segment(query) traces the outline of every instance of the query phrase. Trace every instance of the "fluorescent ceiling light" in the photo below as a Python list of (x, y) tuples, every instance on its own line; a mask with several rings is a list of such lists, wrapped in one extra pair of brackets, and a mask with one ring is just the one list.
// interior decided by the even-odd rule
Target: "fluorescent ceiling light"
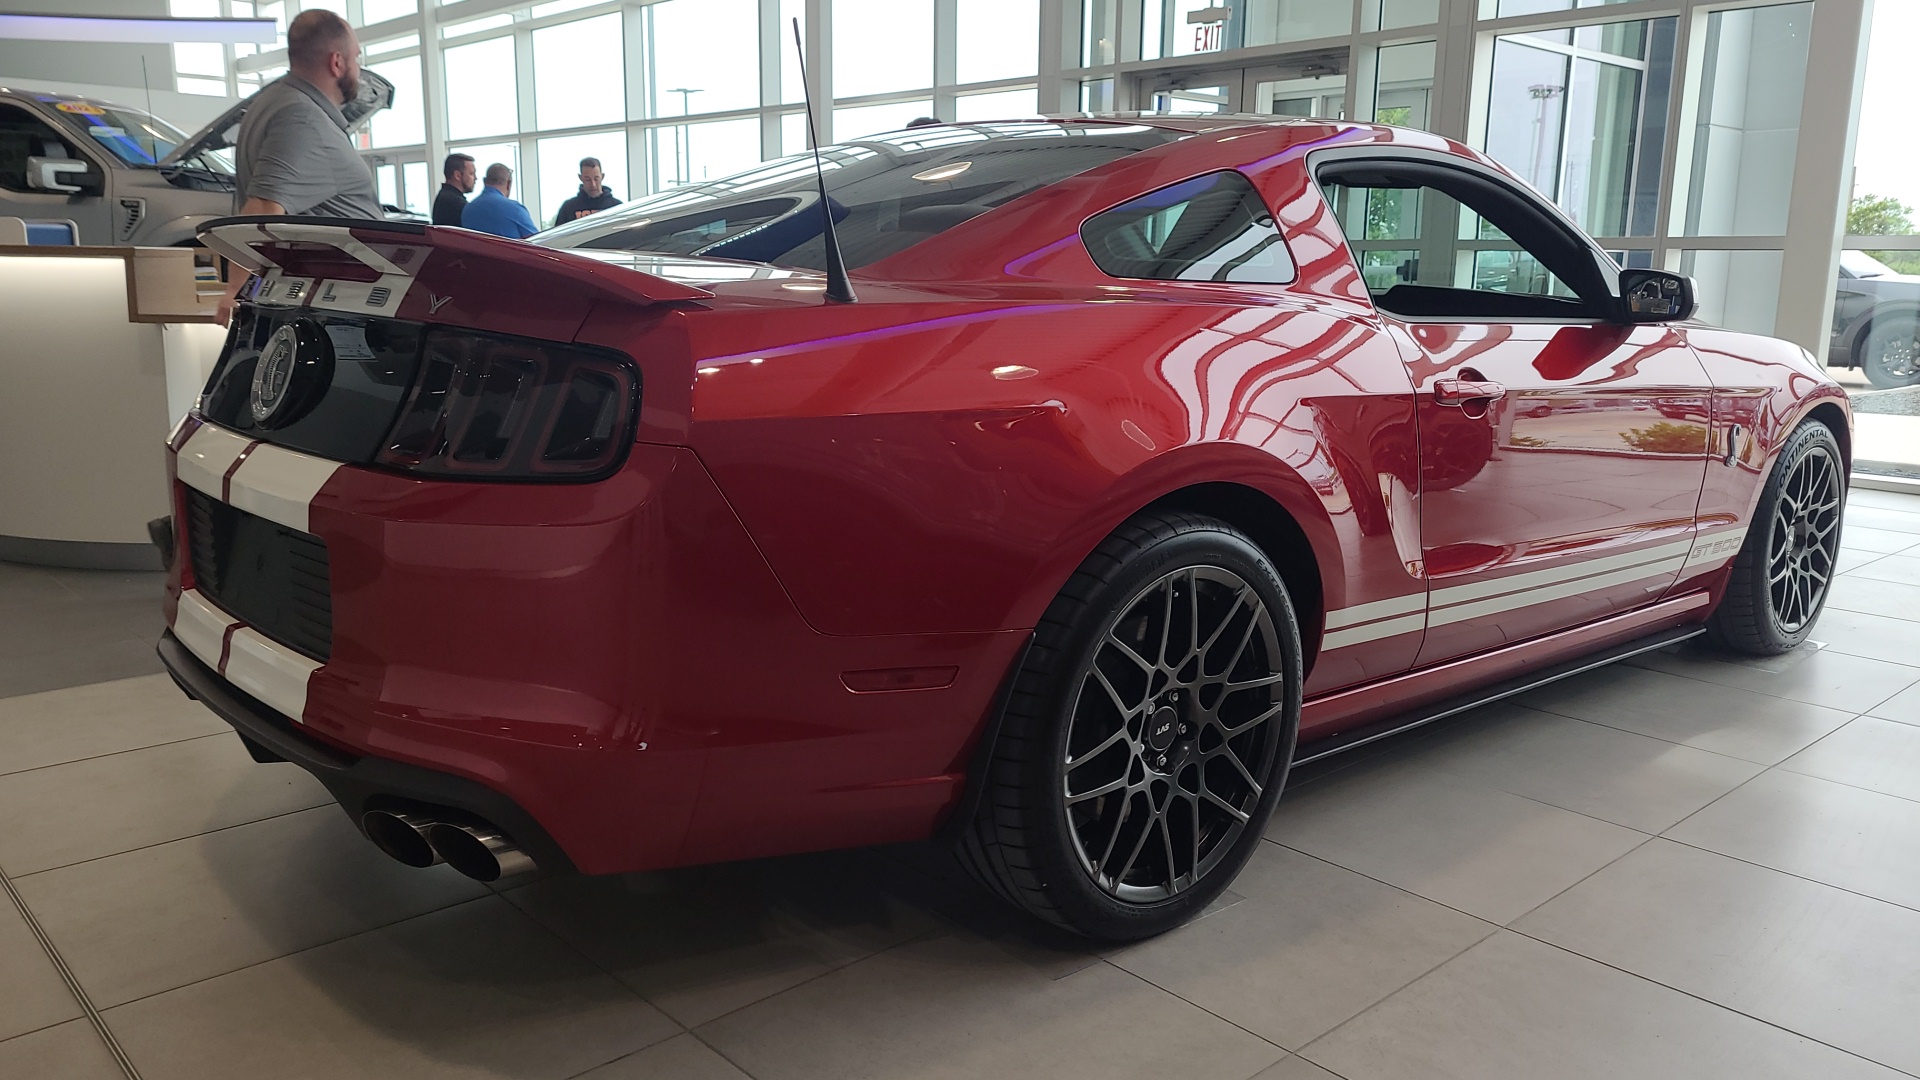
[(157, 18), (31, 14), (0, 14), (0, 39), (102, 43), (167, 44), (195, 42), (276, 44), (278, 27), (273, 19)]

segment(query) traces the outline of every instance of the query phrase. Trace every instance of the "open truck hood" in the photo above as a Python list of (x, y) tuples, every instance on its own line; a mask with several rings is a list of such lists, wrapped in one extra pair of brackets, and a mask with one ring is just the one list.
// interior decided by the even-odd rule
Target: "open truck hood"
[[(235, 143), (239, 126), (258, 91), (242, 100), (190, 137), (158, 163), (162, 166), (177, 165), (207, 151), (222, 151), (230, 149)], [(356, 98), (342, 106), (342, 113), (348, 119), (348, 132), (358, 132), (368, 124), (375, 113), (392, 106), (395, 94), (394, 84), (379, 75), (363, 69), (359, 88)]]

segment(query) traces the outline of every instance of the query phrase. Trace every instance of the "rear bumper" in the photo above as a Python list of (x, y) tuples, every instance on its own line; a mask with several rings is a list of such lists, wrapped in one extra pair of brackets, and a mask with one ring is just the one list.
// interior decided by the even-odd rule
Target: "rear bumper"
[(240, 690), (202, 662), (169, 630), (163, 633), (156, 650), (178, 687), (233, 726), (258, 758), (263, 752), (297, 765), (317, 777), (357, 826), (366, 812), (375, 809), (448, 809), (493, 824), (517, 843), (545, 870), (573, 869), (565, 852), (535, 819), (510, 798), (473, 780), (381, 757), (348, 753), (308, 735), (277, 711)]

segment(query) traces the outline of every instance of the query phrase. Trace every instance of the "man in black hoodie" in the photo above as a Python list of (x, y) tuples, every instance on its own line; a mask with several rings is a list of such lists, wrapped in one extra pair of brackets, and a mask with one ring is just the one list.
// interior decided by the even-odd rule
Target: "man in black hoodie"
[(619, 205), (621, 201), (603, 187), (604, 176), (600, 161), (593, 156), (581, 159), (579, 177), (581, 183), (578, 194), (563, 203), (554, 222), (555, 226)]

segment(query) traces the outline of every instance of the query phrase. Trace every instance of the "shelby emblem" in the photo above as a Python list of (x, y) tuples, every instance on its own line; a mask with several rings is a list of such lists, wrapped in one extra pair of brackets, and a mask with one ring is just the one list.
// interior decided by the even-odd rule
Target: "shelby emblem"
[(306, 319), (284, 324), (272, 334), (259, 354), (251, 385), (251, 415), (258, 426), (271, 429), (289, 424), (303, 416), (324, 393), (331, 380), (332, 358), (327, 338), (316, 325)]

